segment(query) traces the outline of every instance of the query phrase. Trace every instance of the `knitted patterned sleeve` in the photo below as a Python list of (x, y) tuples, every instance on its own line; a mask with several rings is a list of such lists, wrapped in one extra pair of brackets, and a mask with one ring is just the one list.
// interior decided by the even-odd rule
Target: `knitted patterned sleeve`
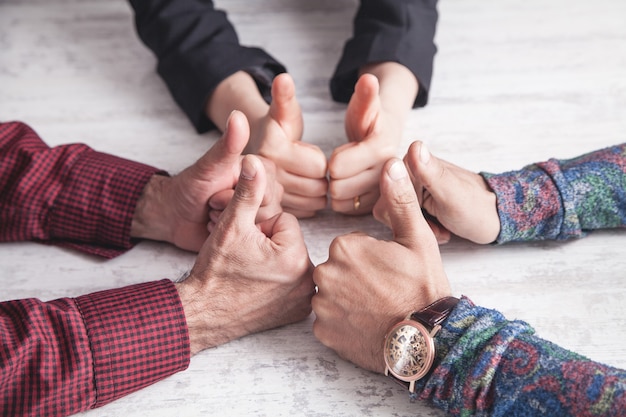
[(416, 385), (416, 397), (427, 401), (455, 416), (504, 416), (508, 417), (529, 416), (563, 416), (592, 417), (623, 416), (626, 409), (626, 371), (606, 366), (564, 349), (538, 337), (527, 323), (519, 321), (509, 321), (498, 312), (476, 306), (464, 296), (435, 338), (438, 355), (438, 364), (429, 376)]
[(596, 229), (622, 227), (626, 226), (626, 144), (621, 144), (567, 160), (551, 159), (545, 162), (529, 165), (520, 170), (499, 174), (481, 173), (497, 197), (497, 208), (500, 218), (501, 230), (496, 242), (501, 243), (516, 241), (555, 239), (560, 240), (584, 236), (585, 232)]

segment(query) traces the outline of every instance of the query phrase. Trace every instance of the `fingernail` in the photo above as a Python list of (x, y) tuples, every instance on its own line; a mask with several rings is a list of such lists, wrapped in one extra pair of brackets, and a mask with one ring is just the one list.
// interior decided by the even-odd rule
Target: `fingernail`
[(405, 178), (409, 175), (408, 174), (404, 165), (401, 160), (396, 160), (389, 168), (388, 170), (388, 174), (392, 180), (397, 181)]
[(436, 237), (437, 242), (440, 246), (441, 245), (449, 243), (449, 239), (447, 238)]
[(242, 166), (241, 173), (240, 175), (242, 179), (250, 180), (254, 179), (257, 173), (257, 168), (250, 156), (245, 156), (242, 162)]
[(231, 119), (233, 115), (236, 111), (237, 110), (233, 110), (229, 115), (229, 117), (227, 119), (225, 127), (225, 132), (228, 132), (229, 127), (231, 120)]
[(232, 112), (231, 112), (228, 117), (226, 122), (224, 132), (226, 133), (228, 131), (230, 122), (232, 116)]
[(423, 164), (427, 164), (429, 161), (431, 157), (431, 154), (426, 145), (422, 143), (420, 151), (420, 160)]

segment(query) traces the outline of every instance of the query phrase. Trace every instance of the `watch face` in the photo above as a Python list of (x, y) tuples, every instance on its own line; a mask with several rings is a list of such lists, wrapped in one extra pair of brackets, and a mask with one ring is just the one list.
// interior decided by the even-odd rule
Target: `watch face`
[(429, 370), (433, 363), (435, 350), (433, 340), (426, 328), (418, 322), (410, 320), (404, 320), (393, 327), (385, 339), (384, 352), (384, 358), (387, 366), (392, 375), (401, 380), (408, 382), (417, 380), (423, 377)]

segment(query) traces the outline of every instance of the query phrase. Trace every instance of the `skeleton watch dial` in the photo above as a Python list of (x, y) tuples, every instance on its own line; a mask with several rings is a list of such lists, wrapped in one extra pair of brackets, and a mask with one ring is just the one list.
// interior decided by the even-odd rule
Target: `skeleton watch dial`
[(384, 358), (389, 372), (397, 378), (405, 382), (415, 381), (421, 378), (429, 371), (434, 359), (434, 343), (432, 337), (423, 325), (413, 320), (404, 320), (393, 327), (385, 339), (384, 354)]

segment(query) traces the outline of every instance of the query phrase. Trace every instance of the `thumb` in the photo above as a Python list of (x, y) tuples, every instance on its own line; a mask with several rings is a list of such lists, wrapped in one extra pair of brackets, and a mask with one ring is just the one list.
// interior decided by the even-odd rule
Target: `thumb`
[(354, 92), (350, 98), (346, 112), (345, 123), (344, 123), (347, 136), (351, 142), (360, 142), (375, 130), (377, 116), (381, 111), (381, 103), (379, 94), (380, 88), (378, 78), (372, 74), (364, 74), (360, 76), (355, 85)]
[(201, 170), (219, 170), (219, 167), (229, 167), (234, 165), (238, 165), (240, 156), (248, 142), (250, 134), (250, 130), (247, 118), (242, 112), (235, 110), (229, 116), (223, 135), (197, 163)]
[(387, 208), (387, 217), (394, 235), (394, 240), (407, 248), (415, 248), (424, 239), (435, 239), (423, 215), (412, 183), (407, 170), (401, 159), (393, 158), (386, 162), (382, 171), (380, 185), (381, 197)]
[(288, 123), (302, 117), (301, 109), (296, 97), (295, 85), (292, 77), (287, 73), (281, 73), (274, 78), (271, 89), (272, 100), (270, 104), (270, 111), (271, 117), (278, 121), (279, 124)]
[(364, 74), (359, 77), (354, 88), (354, 92), (350, 103), (355, 111), (360, 116), (359, 118), (363, 124), (362, 128), (366, 131), (371, 123), (371, 120), (379, 109), (380, 103), (379, 93), (380, 89), (378, 78), (372, 74)]
[(237, 183), (234, 194), (230, 202), (220, 217), (220, 223), (231, 224), (235, 222), (245, 226), (249, 225), (254, 227), (257, 213), (261, 205), (265, 192), (267, 179), (265, 170), (261, 161), (257, 156), (251, 155), (246, 155), (242, 161), (242, 167), (238, 183)]
[(433, 198), (426, 199), (423, 203), (423, 207), (427, 212), (433, 216), (438, 217), (437, 203), (444, 204), (448, 199), (448, 193), (455, 188), (463, 186), (456, 182), (454, 176), (445, 175), (445, 170), (441, 160), (432, 155), (425, 144), (420, 141), (415, 141), (410, 146), (406, 157), (408, 168), (410, 169), (414, 179), (414, 185), (417, 190), (426, 190)]

